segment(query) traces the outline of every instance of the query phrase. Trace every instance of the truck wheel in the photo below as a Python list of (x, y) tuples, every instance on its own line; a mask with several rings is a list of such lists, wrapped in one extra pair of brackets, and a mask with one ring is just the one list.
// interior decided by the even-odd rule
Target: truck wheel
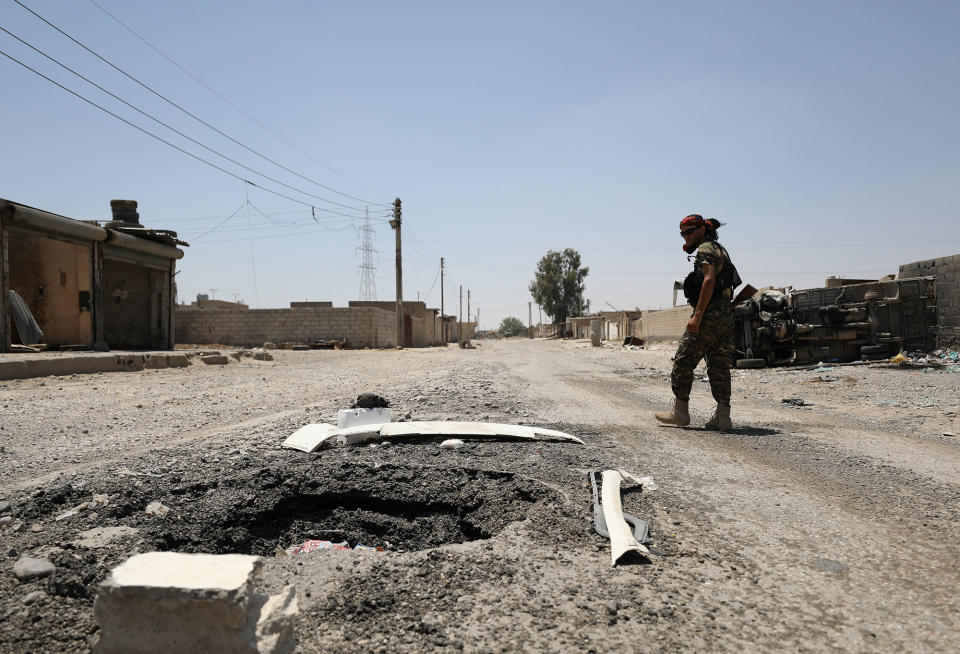
[(737, 361), (736, 366), (739, 369), (755, 369), (764, 368), (766, 365), (766, 360), (764, 359), (752, 358), (754, 359), (741, 359)]

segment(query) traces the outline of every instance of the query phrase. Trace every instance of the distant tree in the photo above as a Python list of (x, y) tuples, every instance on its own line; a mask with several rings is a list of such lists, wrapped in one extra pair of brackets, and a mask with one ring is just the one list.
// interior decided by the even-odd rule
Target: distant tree
[(530, 281), (529, 289), (534, 299), (552, 319), (554, 323), (565, 323), (569, 317), (580, 315), (589, 311), (589, 302), (583, 299), (584, 288), (584, 280), (589, 271), (589, 267), (581, 267), (581, 255), (574, 249), (568, 248), (560, 252), (550, 250), (538, 263), (534, 280)]
[(505, 317), (502, 321), (497, 332), (501, 335), (506, 337), (519, 335), (525, 332), (526, 328), (518, 318), (512, 317)]

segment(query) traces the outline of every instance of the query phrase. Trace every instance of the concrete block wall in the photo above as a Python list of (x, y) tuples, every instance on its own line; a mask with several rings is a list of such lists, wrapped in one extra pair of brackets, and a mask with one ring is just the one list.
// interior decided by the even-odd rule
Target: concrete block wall
[(937, 278), (936, 287), (938, 314), (938, 343), (940, 347), (960, 348), (960, 254), (904, 264), (899, 267), (898, 278), (933, 276)]
[(693, 311), (690, 306), (681, 306), (657, 311), (644, 311), (642, 316), (641, 333), (643, 339), (668, 338), (680, 338)]
[(395, 347), (396, 324), (393, 313), (375, 308), (332, 308), (221, 310), (214, 311), (193, 309), (178, 306), (176, 313), (176, 338), (179, 343), (218, 344), (252, 346), (261, 345), (265, 342), (311, 342), (317, 340), (345, 339), (349, 347)]

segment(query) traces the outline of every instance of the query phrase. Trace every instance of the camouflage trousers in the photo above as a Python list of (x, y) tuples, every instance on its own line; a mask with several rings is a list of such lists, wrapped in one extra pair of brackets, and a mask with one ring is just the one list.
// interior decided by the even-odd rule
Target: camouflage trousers
[(731, 395), (731, 378), (730, 371), (733, 349), (733, 337), (734, 325), (732, 308), (729, 302), (721, 299), (711, 303), (704, 314), (698, 334), (694, 335), (685, 330), (680, 340), (671, 375), (672, 392), (680, 400), (688, 401), (694, 378), (694, 370), (701, 360), (706, 359), (709, 381), (713, 397), (718, 403), (729, 406)]

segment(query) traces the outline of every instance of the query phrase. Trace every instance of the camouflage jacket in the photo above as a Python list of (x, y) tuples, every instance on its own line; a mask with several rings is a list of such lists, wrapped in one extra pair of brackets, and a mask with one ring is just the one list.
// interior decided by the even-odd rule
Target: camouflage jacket
[[(703, 263), (715, 266), (717, 277), (717, 282), (719, 285), (719, 275), (725, 263), (730, 259), (724, 248), (719, 243), (712, 241), (706, 241), (698, 247), (695, 255), (694, 264), (695, 268), (700, 269)], [(733, 289), (726, 288), (720, 296), (729, 301), (733, 299)], [(718, 298), (711, 298), (711, 303)]]

